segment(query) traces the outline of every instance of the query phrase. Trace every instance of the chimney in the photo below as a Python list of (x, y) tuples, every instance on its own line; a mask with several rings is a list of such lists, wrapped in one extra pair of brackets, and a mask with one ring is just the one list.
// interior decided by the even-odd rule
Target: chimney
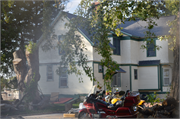
[(96, 10), (98, 5), (101, 3), (97, 0), (94, 0), (94, 2), (92, 4), (91, 10), (92, 8)]

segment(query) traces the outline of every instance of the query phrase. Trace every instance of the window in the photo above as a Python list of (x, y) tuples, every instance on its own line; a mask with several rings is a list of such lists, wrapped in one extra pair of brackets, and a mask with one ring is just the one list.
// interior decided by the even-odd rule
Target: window
[(151, 57), (156, 56), (155, 42), (154, 40), (153, 43), (149, 42), (147, 44), (147, 57)]
[(137, 69), (134, 69), (134, 79), (138, 79), (138, 73)]
[(121, 82), (120, 73), (118, 73), (114, 75), (113, 77), (112, 84), (111, 82), (112, 87), (121, 87)]
[(66, 88), (67, 86), (67, 78), (68, 80), (67, 68), (61, 68), (60, 73), (61, 71), (59, 78), (59, 88)]
[(99, 73), (102, 73), (103, 72), (103, 68), (102, 65), (98, 64), (98, 69)]
[(53, 69), (52, 71), (53, 66), (51, 65), (47, 65), (47, 81), (53, 81)]
[[(61, 46), (59, 46), (59, 52), (58, 50), (59, 54), (60, 55), (62, 55), (66, 52), (64, 51), (63, 51)], [(62, 42), (64, 36), (63, 35), (59, 35), (58, 37), (58, 41), (59, 43)]]
[(118, 38), (113, 38), (113, 46), (116, 48), (113, 50), (113, 54), (118, 55), (120, 55), (120, 39)]
[(164, 69), (163, 76), (163, 80), (164, 84), (163, 82), (164, 86), (169, 86), (170, 85), (170, 81), (169, 74), (169, 72), (170, 74), (169, 69)]

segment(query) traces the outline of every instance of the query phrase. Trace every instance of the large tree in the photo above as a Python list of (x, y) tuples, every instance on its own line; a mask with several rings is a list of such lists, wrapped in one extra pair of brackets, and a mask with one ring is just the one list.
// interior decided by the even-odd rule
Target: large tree
[(28, 45), (30, 40), (31, 41), (35, 43), (39, 39), (42, 34), (43, 15), (43, 11), (44, 11), (48, 10), (51, 18), (49, 22), (51, 22), (56, 16), (61, 9), (57, 9), (59, 8), (54, 6), (60, 5), (58, 1), (48, 1), (49, 7), (44, 6), (44, 2), (42, 1), (36, 1), (32, 0), (28, 1), (15, 1), (11, 0), (9, 1), (2, 1), (1, 4), (1, 74), (4, 76), (10, 76), (14, 73), (13, 71), (13, 67), (12, 63), (13, 57), (12, 53), (18, 49), (22, 50), (23, 54), (25, 54), (25, 45)]
[(52, 21), (63, 7), (62, 4), (66, 3), (68, 0), (59, 1), (61, 0), (53, 1), (13, 1), (2, 1), (2, 5), (1, 10), (2, 14), (1, 17), (2, 29), (1, 27), (2, 34), (2, 38), (1, 36), (2, 42), (1, 53), (3, 57), (1, 57), (1, 67), (2, 80), (6, 80), (2, 77), (6, 77), (12, 75), (14, 70), (17, 77), (19, 89), (22, 95), (26, 94), (27, 101), (33, 102), (37, 103), (40, 99), (38, 88), (38, 81), (40, 80), (39, 69), (38, 46), (36, 46), (36, 43), (40, 37), (43, 33), (45, 26), (49, 27)]

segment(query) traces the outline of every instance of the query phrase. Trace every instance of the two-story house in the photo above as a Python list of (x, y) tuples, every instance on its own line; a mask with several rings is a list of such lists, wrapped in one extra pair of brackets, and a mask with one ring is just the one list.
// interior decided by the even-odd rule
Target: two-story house
[[(113, 58), (119, 65), (121, 72), (125, 73), (118, 73), (113, 76), (112, 86), (117, 87), (121, 90), (125, 90), (129, 89), (133, 91), (151, 92), (156, 91), (159, 93), (165, 93), (170, 90), (170, 86), (172, 74), (173, 54), (169, 49), (168, 40), (161, 41), (157, 38), (154, 38), (154, 43), (162, 47), (160, 50), (154, 49), (154, 45), (148, 43), (149, 47), (146, 49), (141, 49), (141, 45), (146, 44), (144, 31), (148, 30), (143, 27), (147, 25), (145, 21), (137, 20), (135, 21), (126, 21), (125, 24), (121, 24), (123, 36), (118, 37), (113, 33), (108, 37), (110, 40), (114, 48), (113, 53)], [(88, 93), (94, 84), (84, 73), (83, 78), (83, 83), (79, 83), (78, 79), (75, 74), (70, 75), (66, 74), (60, 76), (55, 72), (58, 67), (61, 59), (61, 54), (58, 48), (51, 50), (47, 52), (42, 51), (41, 46), (47, 41), (43, 41), (42, 36), (38, 43), (40, 44), (39, 51), (39, 66), (41, 78), (39, 82), (39, 86), (44, 94), (51, 94), (51, 92), (58, 92), (61, 94), (81, 94)], [(101, 85), (105, 88), (103, 82), (103, 76), (105, 72), (100, 64), (99, 65), (101, 57), (95, 50), (94, 44), (87, 33), (84, 29), (78, 28), (77, 32), (81, 37), (83, 41), (87, 48), (86, 53), (88, 57), (88, 65), (93, 68), (95, 78), (99, 81)], [(56, 44), (61, 37), (61, 35), (66, 33), (68, 30), (63, 26), (72, 18), (77, 16), (69, 13), (68, 12), (64, 21), (60, 20), (61, 12), (60, 12), (51, 24), (54, 28), (55, 32), (58, 36), (57, 40), (53, 42)], [(154, 27), (152, 31), (158, 36), (167, 35), (169, 28), (166, 23), (169, 20), (173, 20), (175, 16), (168, 16), (166, 17), (162, 17), (155, 21), (159, 25)]]

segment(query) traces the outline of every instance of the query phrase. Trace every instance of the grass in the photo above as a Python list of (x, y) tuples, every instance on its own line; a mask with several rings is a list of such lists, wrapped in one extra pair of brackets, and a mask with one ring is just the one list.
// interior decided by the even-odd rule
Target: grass
[(83, 102), (81, 102), (80, 101), (75, 103), (72, 105), (72, 108), (79, 108), (79, 104)]
[(72, 107), (75, 108), (79, 108), (79, 103), (75, 103), (77, 104), (73, 104)]

